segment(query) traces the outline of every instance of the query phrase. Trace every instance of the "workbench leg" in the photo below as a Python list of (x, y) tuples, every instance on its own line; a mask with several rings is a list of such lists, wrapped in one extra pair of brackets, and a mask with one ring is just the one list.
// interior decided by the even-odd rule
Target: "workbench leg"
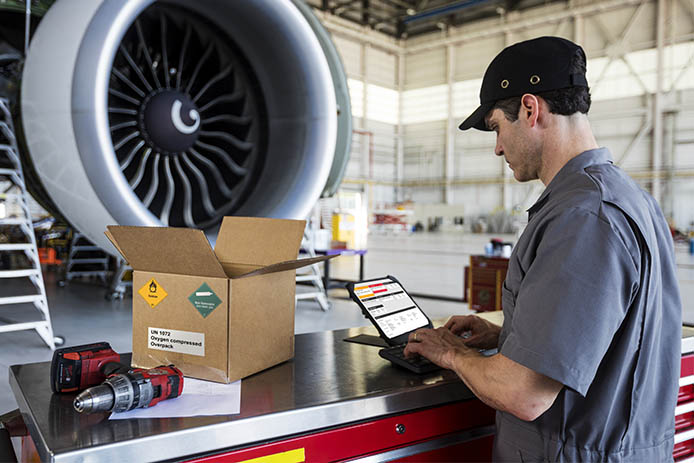
[(324, 261), (324, 274), (323, 281), (324, 289), (327, 296), (327, 293), (330, 288), (330, 259)]

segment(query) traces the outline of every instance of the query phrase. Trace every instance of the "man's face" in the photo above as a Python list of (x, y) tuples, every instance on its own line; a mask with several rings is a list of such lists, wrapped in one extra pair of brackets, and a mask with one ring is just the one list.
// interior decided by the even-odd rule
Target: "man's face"
[[(488, 114), (485, 120), (488, 128), (496, 132), (497, 136), (495, 150), (496, 155), (503, 156), (514, 173), (514, 177), (520, 182), (538, 179), (542, 163), (541, 147), (534, 137), (528, 124), (520, 117), (513, 123), (508, 120), (501, 109), (496, 108)], [(523, 106), (519, 112), (523, 112)]]

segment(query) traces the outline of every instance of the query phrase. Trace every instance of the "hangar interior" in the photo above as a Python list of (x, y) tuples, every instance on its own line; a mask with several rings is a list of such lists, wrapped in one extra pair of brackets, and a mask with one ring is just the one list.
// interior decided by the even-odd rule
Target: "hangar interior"
[[(504, 47), (519, 41), (547, 35), (561, 36), (581, 44), (587, 55), (587, 75), (593, 102), (589, 116), (598, 144), (609, 148), (616, 163), (657, 199), (673, 230), (684, 322), (694, 324), (694, 233), (694, 4), (693, 0), (581, 0), (559, 1), (511, 0), (307, 0), (313, 14), (323, 26), (339, 54), (347, 84), (351, 127), (341, 135), (348, 139), (344, 170), (330, 193), (307, 192), (288, 181), (279, 195), (262, 197), (258, 202), (282, 202), (283, 211), (256, 209), (258, 216), (294, 216), (296, 204), (281, 198), (302, 195), (302, 202), (313, 201), (303, 215), (311, 218), (315, 234), (316, 250), (341, 241), (346, 249), (366, 251), (359, 254), (345, 252), (330, 263), (331, 279), (354, 282), (361, 270), (366, 279), (391, 274), (399, 278), (432, 319), (445, 319), (452, 315), (471, 313), (465, 270), (474, 255), (485, 255), (485, 246), (493, 239), (514, 244), (527, 224), (527, 212), (545, 188), (540, 181), (517, 183), (503, 158), (494, 155), (495, 133), (458, 130), (458, 124), (479, 105), (478, 91), (488, 62)], [(69, 346), (107, 340), (117, 352), (131, 351), (132, 302), (138, 288), (127, 288), (114, 294), (109, 281), (91, 276), (67, 279), (65, 261), (43, 265), (43, 277), (53, 332)], [(312, 295), (296, 302), (295, 330), (297, 334), (370, 325), (342, 288), (327, 288), (327, 304)], [(0, 413), (18, 407), (7, 382), (10, 365), (50, 360), (52, 352), (34, 331), (0, 331)], [(268, 162), (277, 170), (294, 170), (308, 185), (312, 167), (327, 172), (326, 164), (307, 157), (296, 162), (277, 157)], [(24, 294), (31, 285), (30, 281), (0, 280), (0, 298)], [(0, 318), (10, 324), (27, 321), (23, 304), (11, 304)], [(23, 2), (17, 1), (4, 28), (24, 29)], [(29, 206), (35, 223), (51, 214), (32, 198)], [(210, 222), (183, 215), (179, 222), (192, 228), (210, 228)], [(297, 294), (311, 293), (313, 285), (297, 284)], [(90, 220), (91, 214), (73, 212), (80, 224)], [(0, 221), (11, 216), (0, 200)], [(51, 9), (50, 2), (32, 2), (36, 8)], [(111, 273), (121, 262), (109, 256)], [(293, 109), (304, 110), (302, 102), (292, 102)], [(320, 136), (311, 135), (316, 146), (323, 142)], [(69, 170), (59, 181), (70, 182)], [(73, 222), (71, 233), (83, 231)], [(268, 42), (281, 39), (268, 33)], [(341, 129), (325, 125), (325, 132)], [(309, 57), (301, 65), (311, 66)]]

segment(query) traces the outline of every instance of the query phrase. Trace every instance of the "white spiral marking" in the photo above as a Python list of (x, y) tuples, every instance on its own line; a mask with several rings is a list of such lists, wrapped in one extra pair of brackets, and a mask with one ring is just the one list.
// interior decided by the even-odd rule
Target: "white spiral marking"
[(173, 124), (178, 131), (184, 134), (190, 134), (196, 131), (200, 124), (200, 115), (195, 109), (191, 109), (189, 113), (189, 117), (194, 121), (194, 125), (190, 126), (183, 122), (180, 115), (182, 105), (181, 101), (177, 99), (173, 104), (171, 110), (171, 116)]

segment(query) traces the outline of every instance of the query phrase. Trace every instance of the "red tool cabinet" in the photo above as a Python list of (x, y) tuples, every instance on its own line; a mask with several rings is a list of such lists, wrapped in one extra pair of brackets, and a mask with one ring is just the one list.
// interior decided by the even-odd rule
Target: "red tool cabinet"
[(363, 458), (378, 455), (392, 461), (439, 462), (443, 461), (474, 462), (491, 461), (494, 427), (494, 411), (477, 400), (470, 400), (344, 427), (324, 431), (244, 449), (226, 452), (191, 460), (200, 463), (244, 462), (257, 459), (278, 458), (282, 461), (293, 461), (318, 462), (356, 460)]
[(694, 462), (694, 353), (690, 353), (682, 356), (681, 365), (680, 386), (678, 400), (675, 413), (675, 443), (673, 455), (676, 462)]

